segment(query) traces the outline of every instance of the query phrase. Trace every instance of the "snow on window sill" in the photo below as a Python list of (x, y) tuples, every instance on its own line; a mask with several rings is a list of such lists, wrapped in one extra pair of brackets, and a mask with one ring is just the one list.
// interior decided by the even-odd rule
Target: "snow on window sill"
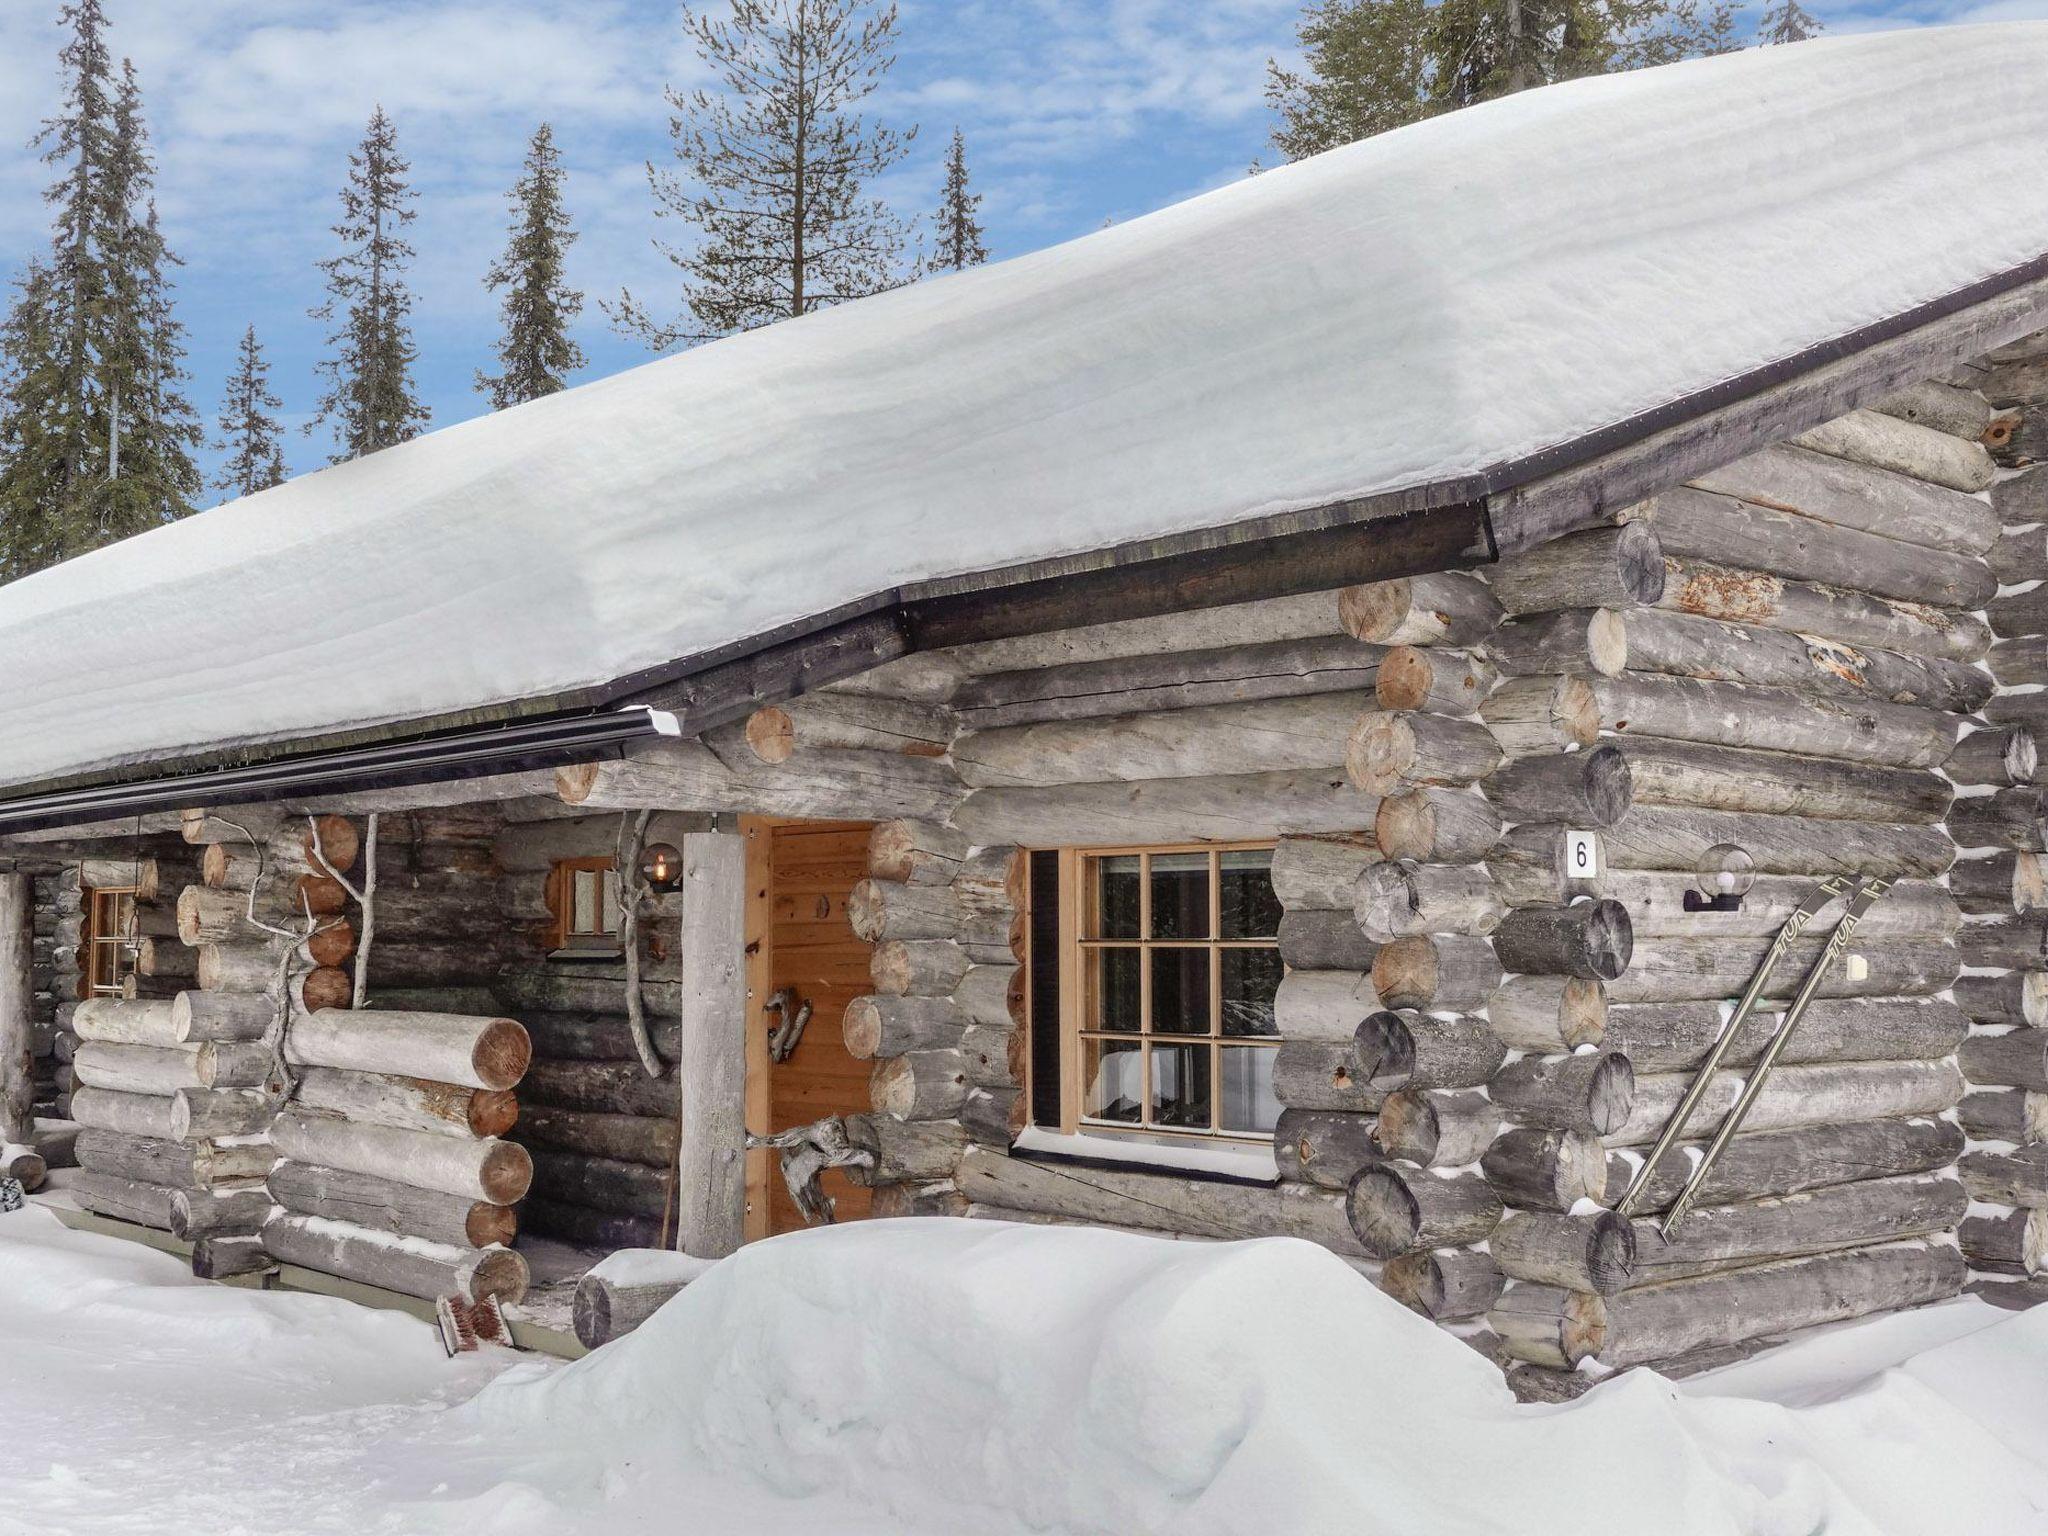
[(1092, 1159), (1176, 1172), (1197, 1172), (1270, 1182), (1278, 1180), (1277, 1165), (1271, 1145), (1166, 1143), (1102, 1135), (1056, 1133), (1036, 1126), (1024, 1129), (1013, 1142), (1014, 1149), (1036, 1155)]

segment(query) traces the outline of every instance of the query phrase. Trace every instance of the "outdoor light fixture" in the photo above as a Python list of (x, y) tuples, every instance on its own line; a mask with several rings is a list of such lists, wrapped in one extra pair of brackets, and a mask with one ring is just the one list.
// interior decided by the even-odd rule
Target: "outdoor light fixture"
[(682, 876), (682, 856), (673, 845), (663, 842), (649, 844), (642, 852), (638, 866), (639, 873), (650, 890), (657, 893), (671, 891), (680, 883)]

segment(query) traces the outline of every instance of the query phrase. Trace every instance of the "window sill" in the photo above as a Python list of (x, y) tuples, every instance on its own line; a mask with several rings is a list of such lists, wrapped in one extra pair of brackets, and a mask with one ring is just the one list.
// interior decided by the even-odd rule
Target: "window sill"
[(1173, 1145), (1095, 1134), (1066, 1135), (1033, 1126), (1022, 1131), (1013, 1142), (1014, 1151), (1049, 1160), (1067, 1160), (1115, 1164), (1139, 1172), (1148, 1171), (1196, 1175), (1267, 1184), (1278, 1182), (1278, 1167), (1270, 1145)]

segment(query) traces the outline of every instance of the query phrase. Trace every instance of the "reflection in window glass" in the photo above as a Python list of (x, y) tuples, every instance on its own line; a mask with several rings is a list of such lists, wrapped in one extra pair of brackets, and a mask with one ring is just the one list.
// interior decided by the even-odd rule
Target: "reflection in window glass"
[(1219, 855), (1221, 937), (1228, 939), (1269, 938), (1276, 935), (1282, 910), (1271, 880), (1271, 852), (1262, 850), (1230, 850)]
[(1273, 1068), (1278, 1052), (1268, 1048), (1224, 1047), (1220, 1052), (1221, 1063), (1220, 1124), (1225, 1132), (1269, 1134), (1276, 1125), (1281, 1110), (1273, 1089)]
[(1159, 947), (1150, 950), (1152, 965), (1152, 1029), (1159, 1033), (1209, 1035), (1211, 1031), (1210, 965), (1212, 952), (1209, 948)]
[(1155, 854), (1151, 856), (1151, 935), (1155, 939), (1204, 939), (1210, 937), (1209, 908), (1210, 854)]
[(1096, 1027), (1107, 1031), (1136, 1032), (1143, 1028), (1141, 988), (1142, 949), (1133, 948), (1105, 948), (1099, 951)]
[(1094, 1040), (1084, 1042), (1084, 1114), (1094, 1119), (1133, 1124), (1140, 1123), (1144, 1089), (1142, 1047), (1135, 1043)]
[(1131, 855), (1097, 860), (1096, 904), (1094, 937), (1107, 939), (1136, 939), (1141, 937), (1141, 858)]
[(1212, 1050), (1206, 1045), (1154, 1045), (1151, 1049), (1151, 1076), (1152, 1082), (1151, 1123), (1164, 1128), (1187, 1130), (1210, 1129), (1212, 1100), (1211, 1073)]
[(1276, 1036), (1275, 1000), (1283, 969), (1277, 950), (1264, 948), (1227, 948), (1221, 951), (1221, 985), (1222, 1033), (1228, 1036)]

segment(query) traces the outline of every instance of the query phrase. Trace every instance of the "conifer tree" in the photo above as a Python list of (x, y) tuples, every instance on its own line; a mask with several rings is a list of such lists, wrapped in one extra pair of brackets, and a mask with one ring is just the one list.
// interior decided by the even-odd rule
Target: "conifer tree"
[(567, 376), (586, 365), (587, 357), (568, 332), (583, 305), (583, 294), (568, 287), (565, 275), (566, 250), (576, 239), (563, 198), (564, 173), (550, 124), (542, 123), (531, 140), (520, 178), (508, 198), (513, 215), (506, 252), (486, 271), (486, 288), (504, 291), (502, 310), (504, 329), (496, 351), (501, 371), (494, 376), (478, 371), (477, 384), (498, 410), (563, 390)]
[(1766, 46), (1802, 42), (1817, 36), (1824, 30), (1822, 24), (1798, 4), (1798, 0), (1780, 0), (1779, 4), (1769, 7), (1763, 12), (1759, 22), (1758, 43)]
[(219, 418), (220, 436), (213, 447), (226, 456), (213, 484), (236, 498), (245, 497), (283, 483), (287, 477), (281, 444), (282, 428), (274, 413), (282, 404), (269, 385), (269, 368), (254, 327), (250, 325), (239, 345), (235, 367), (228, 381)]
[(13, 310), (0, 332), (8, 390), (0, 409), (0, 540), (7, 572), (16, 575), (187, 514), (201, 482), (191, 455), (200, 438), (185, 386), (183, 331), (173, 313), (168, 269), (177, 263), (163, 237), (150, 196), (154, 173), (135, 72), (125, 61), (117, 81), (100, 0), (71, 0), (59, 14), (70, 35), (58, 58), (66, 86), (58, 113), (44, 124), (38, 143), (57, 174), (44, 196), (53, 209), (52, 252), (17, 283)]
[(945, 186), (935, 220), (936, 250), (927, 263), (927, 271), (960, 270), (987, 262), (988, 256), (978, 212), (983, 197), (979, 193), (970, 193), (963, 134), (956, 126), (947, 153)]
[(1308, 67), (1296, 72), (1269, 60), (1266, 96), (1278, 115), (1272, 142), (1293, 160), (1443, 112), (1558, 81), (1732, 50), (1735, 46), (1731, 0), (1438, 0), (1321, 0), (1306, 12), (1297, 32)]
[(876, 10), (868, 0), (730, 0), (726, 19), (685, 10), (685, 28), (722, 91), (668, 92), (673, 148), (682, 172), (646, 167), (659, 216), (693, 225), (700, 238), (688, 249), (655, 242), (682, 273), (687, 318), (662, 322), (628, 291), (604, 307), (616, 329), (660, 349), (742, 331), (879, 291), (900, 282), (906, 229), (884, 203), (868, 194), (868, 183), (902, 158), (917, 130), (900, 133), (862, 118), (857, 110), (890, 69), (897, 12), (893, 2)]
[(373, 112), (360, 147), (350, 155), (348, 179), (341, 192), (342, 216), (332, 228), (342, 245), (341, 253), (320, 263), (329, 297), (310, 314), (335, 326), (328, 339), (331, 354), (317, 366), (327, 384), (308, 432), (321, 423), (331, 424), (338, 446), (332, 460), (337, 464), (415, 437), (424, 429), (428, 414), (416, 394), (410, 371), (417, 356), (409, 322), (413, 302), (404, 274), (415, 252), (401, 233), (415, 218), (408, 162), (399, 155), (394, 125), (380, 106)]

